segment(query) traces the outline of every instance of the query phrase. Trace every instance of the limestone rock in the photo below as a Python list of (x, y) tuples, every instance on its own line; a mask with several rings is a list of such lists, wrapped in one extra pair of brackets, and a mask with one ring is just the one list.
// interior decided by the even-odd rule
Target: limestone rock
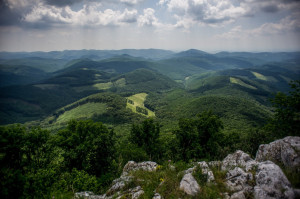
[(254, 166), (257, 165), (257, 162), (252, 159), (249, 155), (240, 150), (237, 150), (235, 153), (231, 154), (228, 155), (222, 162), (221, 170), (228, 170), (232, 169), (236, 167), (241, 167), (245, 168), (246, 171), (252, 170)]
[(230, 199), (246, 199), (246, 198), (243, 191), (238, 191), (240, 192), (237, 192), (231, 195)]
[(211, 161), (207, 163), (209, 167), (220, 167), (222, 165), (222, 161)]
[(184, 171), (184, 174), (191, 174), (195, 171), (196, 167), (191, 167), (193, 168), (190, 168)]
[(128, 175), (129, 172), (138, 170), (149, 171), (155, 171), (157, 168), (158, 164), (154, 162), (148, 161), (143, 162), (139, 163), (137, 163), (133, 161), (130, 161), (124, 166), (122, 175)]
[(159, 193), (155, 193), (155, 194), (152, 199), (162, 199), (162, 197)]
[(202, 173), (203, 174), (207, 175), (207, 182), (209, 183), (214, 181), (215, 180), (213, 172), (211, 170), (208, 165), (205, 161), (201, 161), (203, 162), (198, 162), (197, 161), (196, 166), (195, 166), (184, 171), (184, 174), (192, 174), (197, 168), (198, 165), (201, 169)]
[(196, 180), (195, 179), (192, 175), (191, 173), (186, 173), (188, 174), (185, 174), (180, 183), (180, 190), (184, 191), (186, 194), (194, 196), (198, 194), (200, 191), (200, 187)]
[(75, 194), (74, 198), (77, 199), (106, 199), (105, 195), (95, 195), (93, 192), (87, 191), (83, 192), (79, 192), (75, 193)]
[(208, 165), (205, 161), (201, 161), (203, 162), (198, 162), (197, 165), (201, 168), (202, 172), (202, 174), (206, 174), (207, 176), (207, 182), (209, 183), (215, 181), (214, 175), (212, 171), (210, 169)]
[(253, 178), (252, 174), (250, 173), (245, 172), (244, 170), (238, 167), (236, 167), (232, 170), (229, 170), (226, 175), (226, 184), (229, 189), (235, 193), (230, 197), (233, 198), (245, 198), (245, 194), (253, 192), (253, 188), (249, 183)]
[(133, 196), (132, 197), (132, 199), (138, 199), (142, 194), (143, 196), (144, 192), (140, 186), (137, 187), (133, 189), (129, 190), (129, 195)]
[(121, 176), (121, 177), (114, 180), (113, 179), (112, 185), (108, 191), (107, 190), (107, 195), (112, 195), (119, 191), (120, 191), (124, 188), (126, 184), (130, 182), (133, 178), (130, 176)]
[(281, 163), (286, 167), (288, 168), (300, 170), (300, 137), (295, 137), (289, 136), (282, 139), (266, 144), (260, 145), (256, 155), (256, 161), (260, 161), (259, 162), (263, 161), (270, 160), (276, 163)]
[(266, 161), (258, 164), (258, 167), (256, 175), (255, 174), (256, 180), (256, 185), (254, 188), (254, 194), (255, 198), (260, 199), (282, 198), (283, 199), (291, 199), (295, 198), (293, 189), (292, 188), (290, 183), (282, 171), (277, 165), (270, 161)]

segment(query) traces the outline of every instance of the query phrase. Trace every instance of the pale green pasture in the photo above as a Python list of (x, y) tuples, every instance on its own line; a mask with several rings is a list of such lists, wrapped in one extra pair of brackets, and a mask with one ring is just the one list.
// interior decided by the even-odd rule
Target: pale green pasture
[(240, 85), (247, 88), (253, 89), (257, 89), (257, 88), (251, 85), (247, 84), (241, 80), (237, 78), (231, 77), (230, 76), (230, 81), (231, 83)]
[[(126, 108), (128, 108), (132, 110), (133, 112), (143, 115), (147, 117), (155, 117), (155, 113), (144, 106), (144, 102), (148, 94), (144, 93), (138, 93), (140, 94), (136, 94), (129, 97), (127, 99), (131, 100), (135, 103), (133, 104), (131, 104), (127, 102), (127, 104)], [(137, 106), (141, 107), (147, 110), (148, 111), (148, 115), (145, 115), (141, 113), (136, 112), (136, 108)]]
[(87, 119), (91, 118), (94, 114), (101, 114), (105, 112), (107, 107), (105, 103), (87, 103), (65, 112), (57, 118), (56, 122), (59, 123), (65, 123), (72, 119)]

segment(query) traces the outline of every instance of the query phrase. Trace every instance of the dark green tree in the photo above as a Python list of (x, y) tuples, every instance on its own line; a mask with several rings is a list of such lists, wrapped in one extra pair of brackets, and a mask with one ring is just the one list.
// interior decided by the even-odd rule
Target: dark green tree
[(290, 84), (292, 90), (290, 91), (288, 95), (280, 92), (277, 93), (274, 99), (271, 100), (274, 108), (275, 108), (275, 114), (273, 118), (269, 123), (267, 126), (267, 130), (271, 131), (275, 139), (281, 138), (287, 136), (300, 135), (300, 80), (296, 80), (298, 81), (292, 81)]
[(34, 127), (27, 133), (24, 135), (25, 144), (23, 149), (25, 154), (24, 159), (26, 163), (26, 165), (29, 165), (31, 169), (35, 170), (35, 169), (47, 167), (50, 163), (52, 159), (54, 154), (52, 153), (53, 147), (49, 142), (50, 138), (50, 132), (46, 130), (44, 130), (38, 127)]
[(108, 128), (101, 123), (96, 123), (90, 120), (86, 121), (70, 121), (66, 129), (62, 130), (58, 133), (58, 143), (60, 147), (64, 150), (63, 157), (64, 157), (65, 167), (71, 169), (75, 168), (79, 170), (86, 170), (89, 174), (99, 176), (103, 174), (111, 169), (114, 158), (115, 152), (115, 145), (114, 134), (113, 130), (108, 130)]
[[(53, 157), (52, 148), (49, 142), (50, 138), (50, 134), (47, 130), (43, 130), (37, 127), (30, 129), (28, 129), (20, 125), (13, 125), (15, 126), (4, 127), (0, 127), (0, 160), (1, 165), (0, 170), (1, 176), (0, 178), (1, 184), (0, 188), (1, 192), (1, 198), (18, 198), (22, 196), (32, 196), (41, 197), (49, 188), (51, 184), (55, 182), (55, 177), (56, 171), (51, 170), (51, 162)], [(47, 184), (49, 186), (43, 186)]]
[(152, 118), (143, 121), (141, 125), (137, 124), (133, 124), (131, 129), (130, 136), (130, 141), (134, 144), (135, 144), (139, 147), (144, 149), (150, 159), (156, 158), (158, 150), (159, 145), (158, 141), (160, 130), (159, 126), (157, 123), (156, 124)]
[(23, 193), (23, 188), (25, 183), (24, 168), (24, 163), (23, 159), (24, 153), (23, 149), (25, 142), (24, 136), (25, 136), (26, 129), (19, 125), (8, 127), (0, 127), (0, 198), (19, 198)]
[(198, 143), (197, 143), (195, 139), (197, 139), (198, 135), (197, 129), (195, 124), (195, 120), (191, 119), (180, 119), (178, 125), (179, 125), (179, 129), (175, 131), (176, 137), (178, 144), (178, 151), (179, 157), (177, 158), (181, 159), (181, 157), (184, 161), (188, 161), (190, 159), (194, 158), (197, 153), (202, 151), (202, 146)]
[(210, 111), (204, 112), (198, 115), (196, 119), (183, 119), (179, 120), (179, 128), (175, 132), (176, 137), (178, 144), (178, 148), (179, 156), (185, 161), (192, 159), (197, 159), (206, 158), (210, 159), (216, 157), (220, 148), (220, 143), (222, 139), (223, 135), (221, 132), (223, 125), (220, 119)]

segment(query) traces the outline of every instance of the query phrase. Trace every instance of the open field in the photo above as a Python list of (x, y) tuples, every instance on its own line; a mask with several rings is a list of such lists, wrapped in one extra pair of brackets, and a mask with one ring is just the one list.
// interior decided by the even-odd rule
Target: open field
[[(128, 100), (127, 103), (126, 108), (128, 108), (132, 110), (133, 112), (141, 114), (147, 117), (155, 117), (155, 113), (144, 106), (144, 102), (148, 94), (144, 93), (138, 93), (140, 94), (136, 94), (131, 96), (126, 99)], [(149, 115), (142, 114), (144, 113), (137, 112), (137, 108), (135, 107), (140, 107), (146, 110), (147, 110), (148, 114)], [(133, 104), (128, 102), (131, 100), (133, 103)]]
[(105, 103), (87, 103), (65, 112), (57, 118), (57, 123), (65, 123), (72, 119), (76, 118), (77, 119), (87, 119), (91, 118), (94, 114), (101, 114), (105, 112), (107, 107)]
[(247, 84), (241, 80), (237, 78), (231, 77), (230, 78), (230, 82), (234, 84), (238, 84), (238, 85), (248, 88), (257, 90), (256, 89), (258, 88), (255, 88), (255, 87), (248, 84)]

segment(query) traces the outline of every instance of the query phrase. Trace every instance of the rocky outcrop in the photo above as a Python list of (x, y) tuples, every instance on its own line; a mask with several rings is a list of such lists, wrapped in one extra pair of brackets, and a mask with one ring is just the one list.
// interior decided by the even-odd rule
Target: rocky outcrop
[(122, 190), (126, 185), (127, 184), (131, 182), (133, 177), (129, 176), (122, 175), (120, 178), (113, 180), (112, 185), (108, 191), (105, 193), (108, 195), (112, 195), (117, 192)]
[(249, 155), (240, 150), (237, 150), (235, 153), (231, 154), (228, 155), (222, 162), (221, 170), (228, 170), (232, 169), (236, 167), (240, 167), (245, 169), (247, 171), (251, 170), (253, 167), (257, 165), (257, 162), (252, 159)]
[(184, 191), (187, 194), (193, 196), (197, 195), (200, 191), (200, 187), (199, 185), (191, 173), (188, 173), (184, 175), (180, 183), (180, 190)]
[(133, 171), (139, 170), (148, 171), (155, 171), (157, 168), (158, 164), (154, 162), (148, 161), (143, 162), (139, 163), (137, 163), (133, 161), (130, 161), (124, 166), (122, 176), (125, 175), (129, 175), (127, 174)]
[(253, 186), (251, 182), (253, 181), (253, 175), (250, 173), (245, 172), (244, 170), (238, 167), (237, 167), (232, 170), (229, 170), (226, 175), (226, 184), (230, 191), (234, 193), (231, 197), (232, 198), (236, 198), (237, 194), (239, 197), (240, 198), (244, 198), (246, 194), (247, 195), (251, 194), (253, 191)]
[(277, 140), (268, 144), (264, 144), (260, 145), (256, 155), (256, 161), (260, 162), (268, 160), (270, 160), (276, 163), (279, 163), (290, 169), (295, 169), (299, 171), (300, 171), (300, 137), (295, 137), (289, 136), (282, 139), (278, 140)]
[[(300, 189), (293, 189), (290, 183), (276, 162), (282, 164), (288, 168), (295, 169), (299, 171), (300, 167), (299, 163), (300, 137), (287, 137), (269, 144), (261, 145), (254, 160), (247, 154), (240, 150), (230, 154), (222, 161), (205, 162), (205, 161), (194, 163), (194, 166), (184, 171), (178, 188), (191, 197), (198, 197), (202, 189), (193, 175), (200, 171), (205, 176), (207, 176), (206, 183), (215, 183), (215, 176), (211, 169), (212, 167), (217, 168), (221, 168), (221, 171), (226, 172), (225, 182), (228, 192), (220, 194), (227, 199), (242, 199), (246, 198), (267, 199), (290, 199), (299, 198), (300, 194)], [(114, 180), (109, 190), (103, 195), (96, 195), (91, 192), (80, 192), (75, 194), (75, 198), (96, 199), (127, 198), (137, 199), (144, 194), (144, 190), (139, 186), (134, 187), (128, 186), (134, 178), (129, 174), (134, 171), (140, 170), (152, 172), (156, 171), (158, 167), (157, 163), (153, 162), (145, 162), (137, 163), (130, 160), (124, 167), (122, 174), (118, 179)], [(156, 191), (160, 189), (155, 189), (153, 199), (160, 199), (164, 198)], [(172, 170), (169, 164), (169, 169), (176, 172), (176, 168), (172, 165)]]
[(107, 192), (103, 195), (96, 195), (92, 192), (87, 191), (85, 192), (81, 192), (75, 193), (75, 198), (94, 199), (98, 199), (127, 198), (138, 199), (141, 195), (145, 194), (144, 193), (143, 189), (139, 186), (132, 188), (130, 188), (126, 189), (126, 185), (128, 185), (131, 181), (132, 183), (133, 178), (134, 177), (130, 176), (130, 172), (136, 171), (139, 170), (147, 171), (151, 172), (156, 170), (158, 165), (157, 163), (149, 161), (138, 163), (137, 163), (133, 161), (129, 161), (124, 167), (121, 175), (120, 178), (116, 179), (113, 181), (111, 186)]
[(202, 174), (208, 175), (207, 176), (207, 183), (214, 182), (215, 180), (213, 172), (211, 170), (208, 165), (205, 161), (201, 161), (203, 162), (198, 162), (197, 165), (198, 166), (201, 168)]
[(152, 199), (162, 199), (161, 195), (159, 193), (155, 193)]
[(197, 195), (200, 191), (200, 187), (193, 175), (193, 173), (197, 171), (197, 167), (201, 169), (201, 174), (206, 175), (207, 177), (207, 181), (205, 182), (209, 183), (213, 182), (215, 179), (213, 173), (206, 162), (204, 161), (201, 162), (197, 162), (194, 167), (188, 169), (184, 171), (184, 175), (180, 183), (180, 190), (184, 191), (187, 194), (193, 196)]
[(232, 154), (230, 154), (222, 161), (221, 168), (222, 170), (227, 171), (226, 178), (226, 184), (230, 191), (234, 193), (227, 197), (231, 199), (236, 198), (245, 198), (250, 195), (251, 195), (258, 199), (273, 198), (284, 198), (288, 199), (297, 197), (297, 190), (293, 190), (290, 183), (280, 168), (280, 167), (271, 161), (261, 162), (267, 160), (272, 160), (285, 166), (290, 169), (295, 169), (299, 171), (300, 167), (299, 163), (300, 155), (299, 153), (300, 149), (300, 137), (288, 137), (273, 142), (269, 144), (260, 145), (255, 161), (247, 154), (239, 150)]
[(290, 183), (282, 171), (277, 165), (270, 161), (265, 161), (267, 162), (262, 162), (258, 164), (258, 166), (255, 177), (256, 177), (256, 185), (254, 188), (254, 194), (255, 198), (267, 199), (276, 198), (282, 198), (291, 199), (295, 198), (294, 192), (292, 188)]
[(77, 199), (105, 199), (105, 196), (99, 195), (95, 195), (93, 192), (87, 191), (83, 192), (79, 192), (75, 193), (75, 194), (74, 198)]

